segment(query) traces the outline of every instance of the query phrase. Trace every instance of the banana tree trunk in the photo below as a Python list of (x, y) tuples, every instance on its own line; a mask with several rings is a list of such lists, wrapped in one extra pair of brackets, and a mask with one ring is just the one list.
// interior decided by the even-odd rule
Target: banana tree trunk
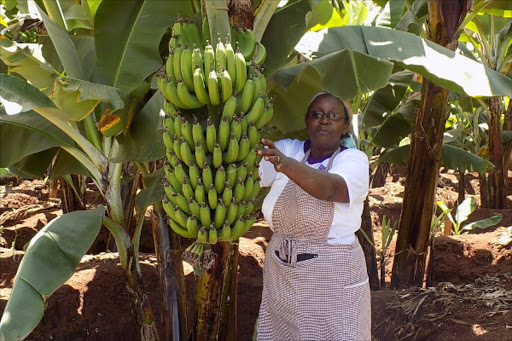
[(368, 242), (360, 230), (356, 234), (363, 250), (365, 255), (365, 258), (370, 285), (370, 289), (374, 291), (381, 289), (385, 289), (385, 287), (379, 285), (379, 277), (378, 273), (375, 248), (371, 245), (374, 244), (374, 239), (373, 232), (371, 215), (370, 214), (369, 199), (367, 198), (364, 203), (364, 207), (362, 217), (362, 223), (361, 228), (366, 234), (371, 241), (371, 243)]
[[(424, 80), (423, 84), (421, 108), (416, 115), (411, 137), (411, 144), (403, 204), (393, 266), (392, 283), (392, 288), (403, 288), (411, 286), (423, 286), (426, 261), (429, 246), (431, 222), (434, 210), (435, 199), (442, 149), (442, 143), (445, 123), (448, 98), (448, 90), (435, 85), (428, 80)], [(473, 1), (429, 0), (427, 22), (428, 38), (438, 44), (454, 51), (457, 46), (460, 26)]]
[(503, 149), (501, 133), (501, 116), (503, 112), (503, 109), (500, 98), (491, 98), (488, 101), (489, 112), (488, 110), (489, 140), (489, 145), (490, 161), (494, 164), (494, 168), (489, 173), (488, 179), (489, 185), (489, 196), (488, 200), (489, 208), (497, 209), (501, 209), (505, 208), (506, 196), (506, 185), (504, 173), (503, 153)]
[(174, 233), (170, 233), (171, 230), (166, 221), (166, 215), (161, 205), (155, 205), (155, 211), (152, 215), (152, 222), (155, 251), (158, 259), (160, 284), (163, 292), (162, 324), (164, 329), (163, 334), (165, 340), (182, 341), (188, 340), (189, 333), (188, 324), (188, 317), (185, 280), (183, 269), (181, 243), (178, 235)]

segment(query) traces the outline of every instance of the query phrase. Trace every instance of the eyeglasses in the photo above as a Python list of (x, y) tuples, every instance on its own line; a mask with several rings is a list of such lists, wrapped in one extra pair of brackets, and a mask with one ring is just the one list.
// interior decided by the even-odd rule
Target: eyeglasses
[(322, 119), (325, 117), (331, 121), (338, 121), (344, 118), (341, 114), (334, 112), (325, 113), (320, 111), (313, 111), (308, 115), (313, 119)]

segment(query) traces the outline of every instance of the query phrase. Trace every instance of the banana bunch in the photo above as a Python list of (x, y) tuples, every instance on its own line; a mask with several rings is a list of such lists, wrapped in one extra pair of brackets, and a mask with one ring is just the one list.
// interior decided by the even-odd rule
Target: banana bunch
[[(169, 55), (165, 65), (165, 72), (157, 77), (159, 87), (165, 97), (164, 106), (163, 137), (166, 153), (164, 189), (166, 194), (162, 204), (170, 219), (170, 227), (182, 237), (198, 239), (184, 251), (184, 256), (192, 263), (208, 263), (206, 255), (211, 245), (221, 241), (233, 242), (248, 231), (255, 221), (253, 210), (260, 189), (258, 168), (261, 157), (257, 153), (260, 145), (260, 130), (271, 120), (273, 113), (272, 99), (267, 94), (267, 85), (262, 66), (266, 53), (264, 46), (257, 43), (251, 30), (232, 30), (232, 36), (236, 37), (234, 49), (229, 36), (223, 41), (219, 36), (215, 49), (209, 42), (209, 36), (201, 38), (197, 27), (188, 20), (180, 20), (174, 24), (169, 45)], [(203, 22), (203, 32), (208, 32)]]

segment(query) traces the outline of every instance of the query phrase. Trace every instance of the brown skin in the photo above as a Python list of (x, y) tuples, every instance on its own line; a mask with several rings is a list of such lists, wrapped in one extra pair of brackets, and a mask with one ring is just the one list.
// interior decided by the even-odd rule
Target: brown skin
[[(272, 163), (276, 171), (284, 173), (289, 179), (293, 181), (305, 191), (312, 196), (319, 199), (328, 201), (344, 203), (349, 203), (349, 195), (347, 185), (344, 179), (338, 175), (314, 169), (294, 159), (287, 157), (276, 148), (274, 142), (270, 140), (262, 138), (261, 142), (269, 148), (258, 151), (258, 154), (263, 155), (264, 159)], [(333, 153), (339, 146), (340, 137), (347, 132), (349, 128), (350, 122), (345, 119), (345, 111), (341, 102), (336, 97), (326, 94), (318, 97), (311, 103), (306, 118), (306, 125), (311, 141), (311, 156), (316, 157), (324, 156)], [(320, 111), (324, 113), (336, 112), (342, 115), (343, 118), (337, 121), (331, 121), (324, 116), (320, 119), (315, 119), (310, 117), (310, 113), (314, 111)]]

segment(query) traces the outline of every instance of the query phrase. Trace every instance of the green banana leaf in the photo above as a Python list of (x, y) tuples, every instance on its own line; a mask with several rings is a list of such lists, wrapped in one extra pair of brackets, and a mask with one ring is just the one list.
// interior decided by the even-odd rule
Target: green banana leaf
[(112, 162), (123, 162), (130, 161), (147, 162), (156, 160), (164, 156), (165, 152), (162, 139), (162, 122), (164, 114), (163, 107), (164, 96), (158, 90), (135, 117), (131, 124), (126, 137), (119, 149), (119, 152), (113, 158)]
[(370, 98), (364, 110), (363, 121), (363, 126), (366, 128), (371, 128), (383, 124), (386, 119), (396, 108), (403, 99), (406, 92), (414, 76), (412, 72), (406, 70), (398, 72), (392, 74), (387, 85), (386, 86), (375, 91)]
[(162, 66), (162, 60), (159, 53), (159, 45), (164, 33), (178, 15), (184, 17), (192, 15), (191, 1), (185, 1), (139, 0), (141, 1), (103, 1), (96, 12), (94, 27), (97, 61), (93, 76), (94, 81), (115, 87), (129, 93), (136, 89), (149, 75)]
[(305, 18), (307, 13), (311, 10), (311, 6), (307, 0), (300, 0), (280, 8), (275, 12), (267, 26), (263, 36), (261, 42), (265, 47), (267, 51), (267, 56), (264, 65), (266, 74), (269, 75), (287, 63), (295, 54), (293, 48), (304, 34), (307, 30)]
[(0, 114), (0, 144), (2, 148), (0, 155), (0, 167), (8, 167), (18, 162), (28, 156), (51, 148), (63, 146), (74, 146), (73, 142), (69, 137), (53, 124), (33, 111), (29, 111), (13, 115)]
[(60, 176), (65, 176), (70, 174), (83, 175), (92, 178), (92, 175), (83, 164), (65, 150), (64, 149), (60, 149), (53, 165), (52, 166), (50, 174), (49, 173), (50, 178), (56, 178)]
[(164, 168), (160, 168), (152, 173), (144, 177), (145, 189), (141, 190), (137, 195), (135, 199), (135, 207), (138, 213), (144, 212), (144, 211), (149, 205), (155, 202), (161, 201), (165, 194), (165, 192), (162, 185), (162, 181), (165, 175), (163, 169)]
[(378, 58), (391, 61), (412, 71), (422, 75), (436, 84), (447, 89), (472, 96), (503, 96), (512, 97), (512, 79), (490, 69), (481, 64), (427, 40), (410, 33), (379, 27), (357, 26), (347, 26), (326, 29), (316, 32), (307, 32), (296, 46), (296, 51), (309, 58), (314, 59), (331, 54), (344, 49), (349, 49)]
[[(463, 149), (451, 145), (443, 144), (442, 149), (442, 166), (448, 169), (463, 171), (485, 173), (489, 168), (493, 169), (494, 165), (488, 161)], [(405, 145), (400, 147), (388, 150), (379, 157), (379, 162), (385, 162), (395, 164), (406, 164), (409, 156), (410, 149), (410, 145)]]
[(36, 88), (20, 78), (1, 73), (0, 76), (0, 96), (9, 101), (14, 102), (20, 105), (24, 111), (39, 107), (54, 107), (54, 105), (50, 99), (43, 93)]
[(29, 155), (25, 157), (19, 161), (9, 166), (8, 168), (11, 173), (19, 177), (23, 178), (32, 179), (41, 178), (48, 169), (49, 166), (58, 151), (58, 148), (50, 148), (37, 153)]
[(304, 119), (307, 107), (312, 96), (319, 91), (326, 90), (346, 100), (362, 93), (384, 87), (388, 82), (393, 66), (390, 62), (351, 50), (342, 50), (310, 61), (281, 69), (269, 77), (268, 84), (271, 95), (275, 97), (274, 106), (274, 117), (272, 121), (284, 134), (305, 128)]
[(7, 39), (0, 39), (0, 58), (6, 65), (10, 67), (9, 71), (20, 75), (31, 82), (31, 84), (38, 88), (46, 88), (51, 87), (56, 76), (53, 72), (52, 68), (47, 64), (42, 62), (34, 56), (42, 53), (39, 51), (40, 47), (36, 44), (18, 44)]
[(78, 28), (93, 29), (93, 21), (90, 15), (89, 9), (87, 3), (80, 3), (74, 0), (60, 0), (62, 11), (63, 17), (65, 18), (67, 27), (69, 31)]
[(33, 237), (21, 262), (14, 281), (14, 285), (0, 322), (0, 331), (7, 340), (25, 339), (37, 325), (42, 318), (47, 298), (73, 275), (76, 266), (92, 244), (100, 229), (105, 210), (104, 206), (100, 205), (97, 209), (82, 211), (75, 211), (54, 219)]
[(497, 213), (492, 216), (488, 218), (476, 221), (468, 224), (464, 226), (461, 230), (462, 231), (471, 231), (478, 228), (481, 229), (485, 229), (492, 226), (497, 225), (502, 219), (503, 215), (499, 213)]

